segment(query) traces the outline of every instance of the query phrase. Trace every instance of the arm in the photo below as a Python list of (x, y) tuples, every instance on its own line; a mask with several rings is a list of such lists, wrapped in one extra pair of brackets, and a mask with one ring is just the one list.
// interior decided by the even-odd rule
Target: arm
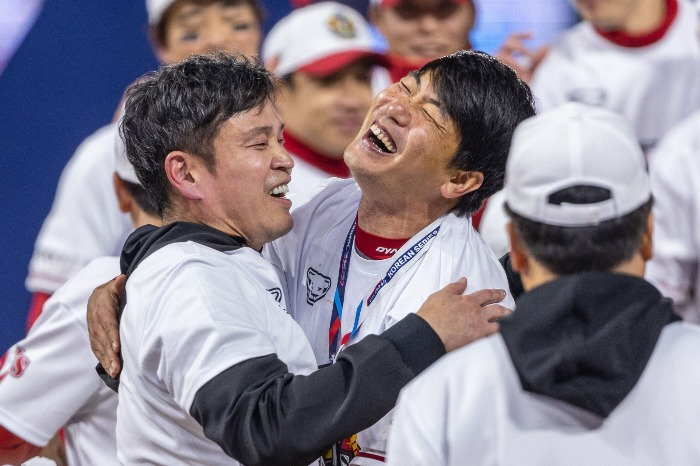
[(112, 378), (116, 378), (121, 370), (119, 327), (117, 316), (120, 297), (124, 290), (126, 281), (126, 275), (120, 275), (114, 279), (96, 288), (89, 298), (87, 308), (87, 319), (90, 343), (91, 349), (102, 367)]
[[(275, 354), (244, 361), (230, 368), (209, 381), (199, 390), (190, 410), (191, 415), (203, 426), (205, 435), (217, 443), (231, 456), (248, 465), (309, 464), (333, 443), (375, 423), (394, 406), (399, 390), (409, 381), (445, 353), (445, 349), (454, 349), (499, 327), (493, 320), (508, 312), (504, 307), (483, 305), (502, 299), (504, 295), (500, 290), (486, 290), (462, 297), (467, 281), (461, 280), (432, 295), (415, 316), (411, 314), (381, 335), (371, 335), (340, 353), (336, 363), (306, 376), (292, 375)], [(475, 320), (474, 313), (482, 316)]]
[[(293, 376), (274, 354), (246, 360), (227, 369), (203, 385), (198, 391), (189, 412), (204, 428), (205, 434), (220, 445), (229, 454), (247, 464), (274, 464), (274, 458), (284, 458), (285, 464), (307, 464), (333, 443), (374, 423), (393, 407), (400, 388), (447, 350), (451, 350), (498, 330), (496, 320), (511, 311), (499, 305), (485, 305), (502, 301), (505, 295), (504, 290), (483, 290), (465, 296), (466, 280), (462, 279), (429, 297), (416, 315), (411, 315), (380, 336), (371, 336), (341, 352), (336, 363), (307, 376)], [(92, 347), (104, 365), (117, 360), (118, 356), (111, 342), (118, 342), (118, 328), (116, 320), (118, 296), (116, 283), (108, 283), (95, 290), (88, 306)]]

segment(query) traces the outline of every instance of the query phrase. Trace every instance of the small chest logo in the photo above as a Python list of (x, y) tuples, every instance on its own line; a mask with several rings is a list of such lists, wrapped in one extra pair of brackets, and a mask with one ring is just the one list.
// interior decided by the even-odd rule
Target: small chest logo
[(268, 289), (266, 290), (270, 293), (277, 303), (281, 303), (282, 301), (282, 291), (280, 288), (276, 287), (274, 288)]
[(309, 268), (306, 275), (307, 277), (307, 303), (312, 305), (324, 297), (330, 288), (331, 284), (331, 279), (315, 270), (313, 268)]
[(10, 362), (8, 368), (3, 370), (8, 354), (6, 353), (0, 360), (0, 382), (8, 375), (17, 378), (22, 375), (30, 363), (30, 359), (26, 356), (24, 348), (18, 346), (15, 351), (14, 357)]

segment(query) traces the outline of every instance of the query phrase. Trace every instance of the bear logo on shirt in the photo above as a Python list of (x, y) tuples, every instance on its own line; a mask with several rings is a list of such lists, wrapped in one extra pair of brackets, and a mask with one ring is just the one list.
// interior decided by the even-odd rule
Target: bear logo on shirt
[(307, 303), (312, 305), (324, 297), (330, 288), (331, 284), (331, 279), (315, 270), (312, 268), (307, 269), (307, 281), (306, 285), (307, 289)]

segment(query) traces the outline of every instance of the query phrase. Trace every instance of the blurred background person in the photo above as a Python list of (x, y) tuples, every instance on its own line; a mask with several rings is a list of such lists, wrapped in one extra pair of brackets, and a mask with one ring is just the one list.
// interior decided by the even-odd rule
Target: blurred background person
[(387, 63), (384, 55), (376, 52), (369, 25), (362, 16), (352, 8), (336, 2), (321, 2), (295, 10), (276, 24), (266, 37), (262, 50), (264, 61), (282, 80), (276, 105), (285, 123), (284, 146), (295, 161), (289, 188), (292, 193), (314, 188), (321, 180), (331, 177), (349, 178), (350, 172), (343, 159), (344, 150), (357, 134), (370, 107), (373, 97), (371, 78), (375, 66)]
[[(86, 316), (87, 301), (94, 288), (120, 273), (119, 256), (106, 256), (94, 259), (59, 288), (46, 303), (46, 311), (41, 314), (27, 336), (12, 346), (0, 361), (0, 464), (17, 464), (37, 455), (55, 458), (46, 451), (46, 447), (61, 427), (65, 437), (65, 456), (69, 465), (117, 465), (115, 432), (116, 422), (117, 395), (96, 376), (93, 357), (88, 338)], [(161, 225), (155, 207), (138, 181), (131, 165), (126, 158), (124, 145), (117, 132), (112, 132), (116, 161), (110, 182), (118, 208), (131, 219), (134, 228), (148, 224)]]
[(675, 309), (685, 320), (700, 324), (700, 193), (697, 189), (700, 185), (700, 110), (673, 129), (650, 153), (649, 159), (654, 205), (654, 254), (647, 267), (646, 278), (656, 286), (665, 295), (673, 299)]
[[(535, 59), (524, 61), (535, 70), (519, 68), (523, 54), (513, 47), (510, 59), (502, 54), (498, 56), (518, 70), (524, 79), (531, 75), (531, 87), (538, 101), (539, 111), (547, 110), (567, 102), (576, 101), (598, 106), (618, 112), (630, 120), (640, 143), (646, 154), (674, 126), (700, 107), (700, 87), (696, 84), (700, 71), (700, 42), (697, 37), (698, 16), (693, 4), (686, 0), (602, 0), (598, 1), (576, 0), (572, 3), (583, 20), (553, 42), (539, 65)], [(480, 228), (486, 241), (497, 253), (507, 247), (504, 225), (507, 221), (503, 208), (502, 194), (496, 194), (487, 205)]]

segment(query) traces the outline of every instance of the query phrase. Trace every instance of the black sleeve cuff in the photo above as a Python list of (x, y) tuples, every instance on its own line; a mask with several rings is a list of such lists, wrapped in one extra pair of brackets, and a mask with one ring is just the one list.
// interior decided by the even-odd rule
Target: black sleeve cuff
[(411, 369), (416, 376), (442, 356), (446, 354), (446, 350), (442, 341), (437, 334), (425, 320), (416, 314), (411, 313), (396, 324), (381, 334), (381, 336), (390, 340), (397, 349), (402, 358), (404, 363)]

